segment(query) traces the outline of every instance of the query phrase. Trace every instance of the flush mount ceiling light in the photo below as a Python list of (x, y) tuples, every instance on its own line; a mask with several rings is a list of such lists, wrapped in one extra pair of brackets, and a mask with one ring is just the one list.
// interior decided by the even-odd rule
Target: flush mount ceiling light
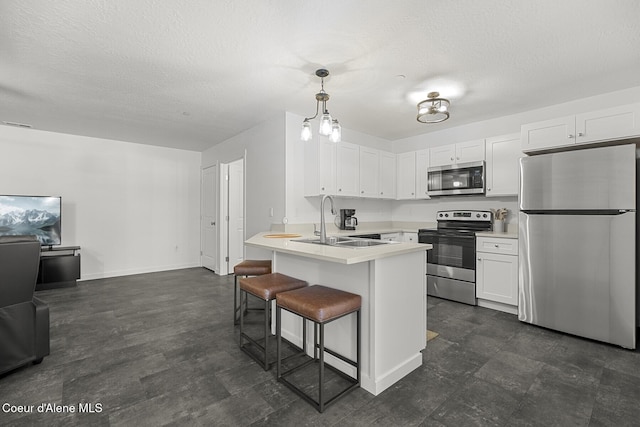
[(418, 109), (417, 120), (422, 123), (437, 123), (445, 121), (449, 118), (449, 114), (448, 110), (450, 103), (448, 99), (438, 97), (440, 96), (439, 92), (431, 92), (427, 95), (427, 99), (418, 103), (416, 108)]
[(308, 141), (312, 139), (312, 133), (310, 121), (318, 117), (320, 110), (320, 105), (322, 102), (322, 112), (319, 129), (319, 134), (322, 135), (329, 136), (329, 140), (333, 142), (339, 142), (341, 139), (341, 127), (337, 119), (332, 119), (326, 106), (327, 102), (329, 99), (329, 94), (324, 91), (324, 78), (329, 75), (329, 71), (325, 69), (317, 69), (315, 75), (321, 78), (321, 90), (315, 95), (316, 101), (316, 112), (313, 117), (305, 118), (302, 126), (301, 139), (304, 141)]

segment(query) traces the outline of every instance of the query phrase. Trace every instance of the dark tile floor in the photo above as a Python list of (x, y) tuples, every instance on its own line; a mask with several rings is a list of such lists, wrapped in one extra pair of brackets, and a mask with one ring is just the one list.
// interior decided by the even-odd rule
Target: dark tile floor
[[(237, 347), (237, 331), (231, 324), (233, 276), (219, 277), (202, 268), (190, 269), (82, 282), (77, 287), (37, 292), (39, 297), (49, 302), (51, 313), (51, 353), (41, 365), (27, 367), (0, 377), (0, 405), (34, 405), (34, 413), (13, 413), (0, 410), (0, 425), (65, 425), (143, 426), (154, 425), (246, 425), (399, 426), (403, 425), (458, 426), (477, 425), (528, 426), (624, 426), (640, 424), (640, 353), (565, 335), (518, 322), (515, 316), (485, 309), (429, 298), (428, 328), (441, 334), (427, 345), (422, 366), (375, 398), (359, 388), (320, 414), (275, 380), (273, 371), (265, 372)], [(39, 404), (66, 405), (61, 408), (72, 412), (37, 412)], [(92, 404), (93, 413), (86, 410)]]

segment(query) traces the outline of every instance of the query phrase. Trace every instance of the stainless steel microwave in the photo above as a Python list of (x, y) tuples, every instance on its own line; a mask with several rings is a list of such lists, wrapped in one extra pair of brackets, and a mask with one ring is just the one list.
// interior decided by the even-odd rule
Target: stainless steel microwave
[(429, 167), (427, 172), (428, 186), (428, 195), (432, 196), (453, 195), (485, 194), (485, 172), (484, 161), (479, 161), (445, 166)]

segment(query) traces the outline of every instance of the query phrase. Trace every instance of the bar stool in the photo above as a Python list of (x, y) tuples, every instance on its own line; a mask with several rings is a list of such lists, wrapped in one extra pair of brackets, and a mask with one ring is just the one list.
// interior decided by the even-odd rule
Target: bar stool
[(234, 266), (234, 325), (237, 325), (239, 321), (239, 313), (240, 307), (237, 303), (238, 285), (238, 276), (242, 276), (246, 277), (253, 276), (258, 276), (272, 273), (272, 260), (245, 260)]
[[(361, 376), (360, 370), (361, 350), (360, 336), (361, 332), (361, 321), (360, 317), (361, 301), (361, 296), (347, 292), (319, 285), (315, 285), (288, 292), (281, 293), (276, 296), (276, 325), (277, 347), (276, 375), (279, 382), (283, 383), (297, 394), (306, 400), (320, 412), (327, 406), (354, 389), (360, 386)], [(303, 331), (306, 331), (306, 319), (314, 322), (314, 353), (312, 358), (285, 372), (281, 372), (281, 312), (282, 308), (303, 318)], [(356, 362), (325, 347), (324, 342), (324, 326), (329, 323), (352, 313), (356, 313)], [(337, 394), (325, 402), (324, 377), (325, 362), (323, 357), (325, 352), (343, 361), (356, 368), (356, 379), (329, 365), (325, 366), (346, 380), (350, 384)], [(318, 400), (316, 401), (299, 387), (285, 378), (289, 375), (317, 360), (319, 367)], [(303, 337), (303, 350), (306, 354), (306, 337)], [(318, 341), (318, 326), (319, 328), (319, 344)]]
[[(250, 294), (264, 301), (264, 345), (262, 345), (255, 339), (247, 335), (244, 330), (244, 310), (240, 310), (240, 335), (239, 344), (241, 349), (264, 367), (265, 371), (269, 369), (270, 365), (268, 361), (268, 343), (270, 335), (271, 315), (271, 303), (279, 293), (293, 290), (308, 286), (308, 282), (278, 273), (273, 273), (252, 277), (239, 279), (240, 287), (240, 305), (242, 306), (244, 297), (246, 303), (247, 294)], [(258, 348), (263, 354), (263, 359), (261, 360), (254, 354), (247, 349), (244, 339)]]

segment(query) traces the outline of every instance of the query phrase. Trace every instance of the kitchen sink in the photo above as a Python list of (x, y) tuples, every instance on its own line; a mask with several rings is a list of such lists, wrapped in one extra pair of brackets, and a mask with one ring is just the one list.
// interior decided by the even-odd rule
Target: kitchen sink
[(298, 242), (316, 244), (330, 246), (345, 247), (356, 248), (377, 246), (391, 243), (393, 242), (378, 240), (347, 237), (341, 237), (331, 236), (327, 238), (326, 243), (321, 243), (319, 238), (295, 239), (291, 241)]
[(359, 247), (364, 247), (377, 246), (392, 243), (388, 241), (377, 240), (359, 239), (355, 239), (336, 243), (336, 246)]

